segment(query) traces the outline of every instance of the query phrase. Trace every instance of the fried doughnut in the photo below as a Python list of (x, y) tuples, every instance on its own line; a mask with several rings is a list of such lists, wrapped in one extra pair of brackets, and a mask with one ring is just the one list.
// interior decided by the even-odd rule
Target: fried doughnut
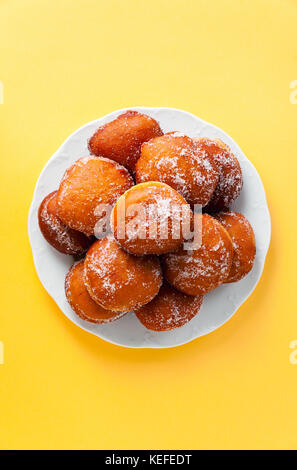
[(253, 266), (256, 252), (255, 236), (252, 228), (249, 222), (242, 214), (233, 212), (221, 212), (216, 215), (217, 220), (223, 225), (228, 232), (232, 240), (234, 251), (233, 260), (228, 278), (225, 282), (233, 282), (238, 281), (247, 275), (251, 270)]
[(76, 161), (65, 173), (57, 193), (57, 208), (59, 218), (67, 225), (88, 235), (93, 235), (96, 231), (96, 224), (101, 221), (105, 214), (97, 209), (107, 204), (111, 208), (119, 197), (134, 184), (131, 176), (127, 170), (122, 166), (111, 160), (100, 157), (90, 156), (86, 156)]
[(86, 252), (93, 240), (82, 233), (66, 226), (57, 216), (57, 204), (56, 197), (57, 191), (54, 191), (46, 196), (41, 203), (38, 212), (38, 220), (41, 233), (49, 244), (61, 253), (71, 255), (80, 255)]
[(161, 288), (157, 296), (149, 303), (134, 312), (135, 313), (140, 322), (148, 329), (156, 331), (166, 331), (181, 327), (198, 314), (202, 304), (203, 296), (188, 296), (178, 291), (165, 282)]
[(201, 229), (201, 246), (191, 251), (187, 251), (182, 247), (176, 252), (163, 255), (164, 267), (164, 274), (167, 279), (175, 288), (188, 295), (202, 295), (214, 289), (228, 279), (233, 257), (233, 248), (232, 241), (228, 233), (222, 225), (214, 218), (206, 214), (195, 214), (195, 230)]
[(192, 139), (180, 133), (176, 132), (157, 137), (142, 145), (141, 155), (136, 165), (136, 181), (139, 183), (150, 181), (159, 181), (169, 185), (182, 194), (186, 201), (193, 206), (196, 204), (206, 205), (210, 199), (216, 187), (219, 177), (217, 170), (208, 157)]
[(135, 165), (140, 155), (141, 145), (152, 138), (163, 134), (158, 122), (149, 116), (135, 111), (129, 111), (120, 115), (114, 120), (104, 125), (99, 127), (89, 141), (89, 149), (92, 154), (112, 159), (121, 164), (133, 172), (135, 171)]
[(84, 281), (91, 297), (96, 302), (104, 308), (114, 311), (126, 311), (141, 307), (153, 299), (158, 292), (162, 283), (162, 276), (159, 259), (155, 256), (139, 257), (133, 256), (122, 249), (111, 235), (95, 242), (86, 255), (84, 267)]
[(100, 306), (91, 298), (83, 281), (84, 260), (81, 261), (72, 265), (67, 274), (65, 280), (65, 291), (66, 297), (73, 311), (81, 318), (92, 323), (103, 324), (119, 319), (126, 313), (124, 312), (113, 312), (105, 309)]
[(232, 204), (239, 195), (241, 191), (243, 183), (241, 167), (236, 157), (231, 152), (228, 146), (219, 139), (212, 140), (207, 138), (201, 138), (199, 139), (195, 139), (198, 147), (207, 154), (209, 158), (216, 166), (219, 173), (219, 180), (215, 190), (208, 204), (205, 208), (206, 212), (214, 213), (227, 208)]
[(111, 216), (111, 224), (114, 236), (123, 248), (132, 254), (139, 255), (155, 254), (157, 255), (177, 249), (184, 239), (189, 237), (190, 233), (193, 214), (189, 205), (179, 193), (169, 186), (163, 183), (157, 182), (148, 182), (139, 184), (131, 188), (120, 197), (114, 207)]

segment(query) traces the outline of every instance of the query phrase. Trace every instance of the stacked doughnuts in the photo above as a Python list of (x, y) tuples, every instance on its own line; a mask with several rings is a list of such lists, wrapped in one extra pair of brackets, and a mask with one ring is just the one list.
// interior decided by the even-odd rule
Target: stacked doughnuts
[(73, 311), (84, 321), (99, 324), (115, 321), (132, 309), (145, 328), (156, 331), (166, 331), (183, 326), (199, 313), (204, 295), (223, 284), (239, 281), (252, 270), (256, 251), (255, 238), (251, 225), (243, 215), (229, 210), (231, 205), (239, 195), (243, 184), (240, 165), (236, 157), (224, 142), (207, 138), (191, 138), (177, 131), (164, 134), (158, 122), (149, 116), (130, 110), (97, 129), (88, 142), (89, 154), (80, 158), (67, 169), (57, 190), (47, 195), (41, 203), (38, 214), (40, 230), (47, 242), (55, 249), (66, 255), (73, 255), (76, 259), (65, 278), (65, 295)]

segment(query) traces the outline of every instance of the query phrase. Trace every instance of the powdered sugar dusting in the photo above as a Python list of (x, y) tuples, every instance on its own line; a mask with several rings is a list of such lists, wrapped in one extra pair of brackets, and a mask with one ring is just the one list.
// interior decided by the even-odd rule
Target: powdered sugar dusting
[(233, 212), (221, 212), (216, 216), (219, 221), (227, 230), (232, 240), (234, 250), (234, 254), (231, 268), (227, 282), (233, 282), (238, 281), (248, 274), (251, 270), (253, 266), (256, 253), (256, 248), (254, 232), (249, 222), (242, 214)]
[(206, 211), (215, 212), (224, 208), (228, 208), (233, 201), (238, 197), (241, 191), (243, 183), (241, 169), (238, 160), (231, 152), (228, 146), (222, 142), (206, 138), (197, 139), (197, 144), (209, 157), (213, 161), (217, 168), (219, 173), (219, 181), (209, 203), (205, 209)]
[(202, 217), (202, 243), (199, 249), (190, 252), (180, 249), (175, 253), (164, 255), (165, 274), (170, 283), (183, 292), (191, 295), (200, 294), (205, 294), (227, 280), (231, 266), (233, 253), (231, 240), (224, 228), (214, 219), (205, 214)]
[(218, 181), (218, 174), (208, 158), (207, 153), (202, 151), (194, 142), (193, 140), (186, 136), (180, 136), (177, 132), (153, 139), (143, 145), (141, 155), (136, 166), (136, 179), (138, 183), (148, 181), (160, 181), (166, 183), (171, 186), (183, 195), (186, 200), (192, 205), (197, 204), (206, 205), (212, 195)]
[(59, 251), (66, 254), (77, 255), (83, 254), (87, 250), (91, 243), (91, 241), (85, 235), (74, 230), (67, 226), (53, 213), (49, 212), (48, 207), (49, 203), (56, 197), (57, 190), (45, 197), (39, 209), (39, 226), (46, 240), (55, 248)]
[(104, 309), (94, 302), (94, 301), (89, 295), (83, 281), (83, 269), (84, 261), (82, 260), (73, 264), (67, 274), (65, 280), (65, 291), (66, 297), (73, 311), (82, 319), (89, 322), (99, 324), (107, 324), (120, 318), (127, 312), (112, 312)]
[[(114, 231), (116, 237), (122, 246), (129, 251), (136, 254), (159, 254), (176, 249), (187, 235), (187, 222), (189, 232), (192, 219), (192, 212), (190, 207), (180, 194), (169, 186), (158, 182), (150, 182), (137, 185), (130, 189), (120, 198), (113, 211), (112, 218), (118, 210), (118, 205), (126, 207), (123, 215), (125, 224), (125, 238), (121, 239), (118, 236), (117, 227)], [(131, 204), (128, 203), (132, 200)]]
[(162, 278), (159, 261), (156, 257), (136, 257), (125, 252), (116, 242), (112, 236), (109, 236), (104, 239), (96, 242), (86, 256), (84, 274), (85, 283), (92, 298), (101, 305), (112, 310), (129, 310), (140, 306), (150, 301), (158, 292), (162, 282)]
[(188, 296), (176, 290), (165, 283), (161, 288), (159, 294), (149, 303), (135, 312), (138, 318), (146, 328), (157, 331), (168, 331), (182, 326), (191, 320), (195, 316), (197, 315), (201, 307), (203, 298), (202, 296)]

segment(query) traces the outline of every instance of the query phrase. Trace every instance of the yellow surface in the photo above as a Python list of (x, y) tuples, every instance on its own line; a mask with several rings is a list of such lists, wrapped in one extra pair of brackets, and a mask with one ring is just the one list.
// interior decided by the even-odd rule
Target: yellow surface
[[(0, 366), (0, 448), (170, 448), (297, 448), (297, 358), (296, 271), (296, 121), (297, 115), (296, 94), (289, 84), (297, 79), (297, 0), (218, 1), (202, 0), (0, 0), (0, 79), (4, 85), (4, 104), (0, 104), (1, 200), (1, 244), (2, 248), (0, 338), (4, 347), (4, 364)], [(113, 110), (134, 105), (169, 106), (187, 110), (219, 126), (231, 135), (258, 169), (266, 189), (272, 220), (272, 241), (264, 273), (256, 290), (229, 323), (211, 335), (171, 350), (129, 350), (114, 346), (84, 332), (68, 321), (41, 286), (34, 269), (27, 233), (27, 216), (36, 180), (45, 163), (67, 136), (80, 126)]]

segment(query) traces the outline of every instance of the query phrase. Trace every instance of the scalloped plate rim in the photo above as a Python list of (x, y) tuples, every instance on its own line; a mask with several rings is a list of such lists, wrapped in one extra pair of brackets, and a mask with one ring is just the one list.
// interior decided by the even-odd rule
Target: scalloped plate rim
[[(181, 346), (202, 337), (212, 333), (227, 323), (250, 296), (255, 289), (262, 276), (271, 239), (271, 219), (268, 207), (265, 189), (259, 174), (256, 168), (246, 156), (235, 141), (227, 133), (217, 126), (187, 111), (178, 108), (164, 107), (140, 106), (129, 107), (118, 109), (101, 117), (94, 120), (90, 121), (77, 129), (68, 136), (45, 164), (40, 173), (35, 186), (33, 196), (28, 215), (28, 232), (30, 244), (32, 252), (34, 265), (39, 279), (42, 285), (46, 291), (53, 299), (66, 318), (80, 328), (89, 333), (105, 341), (120, 347), (125, 347), (131, 349), (166, 349)], [(98, 332), (92, 331), (83, 325), (76, 323), (66, 315), (50, 292), (43, 279), (40, 274), (36, 258), (36, 253), (34, 252), (32, 227), (31, 226), (35, 201), (40, 181), (47, 170), (52, 161), (56, 159), (59, 153), (66, 144), (71, 139), (79, 132), (85, 128), (94, 124), (100, 120), (104, 119), (108, 122), (120, 114), (129, 110), (136, 110), (144, 113), (148, 110), (152, 110), (157, 111), (161, 110), (181, 112), (199, 121), (204, 125), (209, 126), (225, 136), (245, 156), (246, 161), (252, 168), (257, 177), (262, 190), (265, 204), (267, 219), (270, 224), (266, 227), (267, 231), (266, 243), (263, 249), (265, 253), (258, 277), (253, 287), (241, 300), (236, 307), (232, 314), (227, 318), (218, 326), (194, 337), (183, 341), (178, 342), (174, 345), (144, 344), (146, 345), (128, 345), (100, 336)]]

